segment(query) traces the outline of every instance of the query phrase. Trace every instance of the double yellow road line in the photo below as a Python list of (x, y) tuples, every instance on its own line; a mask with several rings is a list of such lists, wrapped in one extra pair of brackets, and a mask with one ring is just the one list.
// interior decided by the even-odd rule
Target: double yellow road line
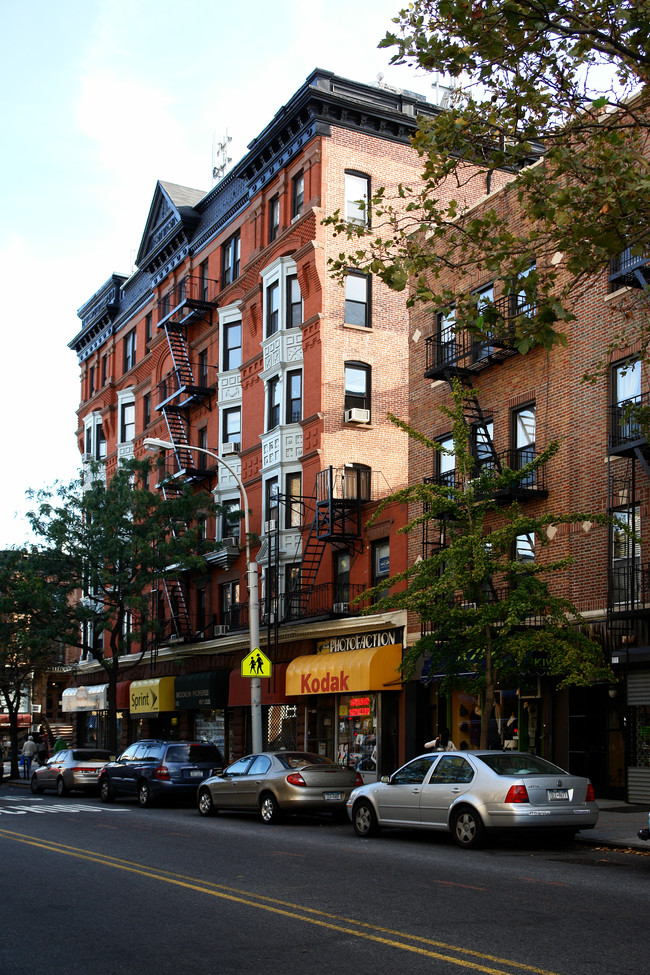
[(130, 861), (46, 840), (38, 839), (8, 830), (0, 830), (0, 837), (46, 851), (94, 863), (244, 906), (256, 909), (395, 949), (433, 959), (486, 975), (512, 975), (516, 973), (532, 973), (536, 975), (559, 975), (554, 972), (524, 963), (397, 930), (332, 914), (302, 905), (204, 880), (134, 863)]

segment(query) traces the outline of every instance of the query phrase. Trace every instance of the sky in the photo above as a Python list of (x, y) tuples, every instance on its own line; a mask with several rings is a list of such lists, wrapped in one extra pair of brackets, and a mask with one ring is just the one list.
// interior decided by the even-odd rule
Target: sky
[(246, 3), (194, 0), (60, 0), (0, 0), (0, 103), (3, 147), (0, 157), (3, 200), (0, 234), (1, 315), (3, 367), (0, 383), (0, 443), (4, 457), (0, 504), (0, 549), (29, 541), (26, 492), (71, 481), (81, 465), (75, 437), (79, 402), (79, 366), (69, 343), (81, 327), (76, 311), (113, 273), (131, 273), (157, 179), (208, 191), (212, 185), (213, 145), (228, 133), (233, 164), (243, 157), (248, 145), (318, 66), (361, 82), (374, 83), (381, 72), (384, 83), (432, 96), (430, 77), (388, 63), (392, 52), (376, 48), (403, 3), (398, 0), (250, 0)]

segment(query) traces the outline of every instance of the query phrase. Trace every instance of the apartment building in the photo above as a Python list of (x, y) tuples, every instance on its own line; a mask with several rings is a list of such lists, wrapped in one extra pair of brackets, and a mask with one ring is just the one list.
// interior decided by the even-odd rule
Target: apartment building
[[(503, 732), (507, 716), (515, 713), (518, 747), (543, 754), (576, 773), (590, 775), (600, 795), (646, 802), (650, 795), (650, 641), (648, 635), (648, 573), (641, 554), (647, 529), (650, 465), (646, 434), (634, 408), (648, 403), (647, 367), (639, 360), (639, 348), (631, 345), (615, 353), (608, 374), (592, 384), (582, 379), (592, 372), (623, 324), (642, 314), (636, 300), (648, 283), (647, 259), (630, 248), (572, 295), (575, 320), (567, 325), (568, 345), (548, 353), (540, 347), (522, 357), (512, 343), (510, 326), (521, 313), (532, 311), (524, 294), (507, 294), (504, 283), (477, 269), (469, 284), (479, 307), (488, 305), (499, 310), (499, 323), (487, 342), (456, 330), (452, 313), (438, 316), (420, 307), (411, 322), (409, 405), (412, 426), (449, 447), (450, 453), (438, 453), (432, 469), (430, 456), (417, 446), (411, 447), (410, 476), (414, 483), (430, 477), (441, 483), (453, 483), (455, 464), (449, 419), (439, 411), (442, 404), (451, 405), (451, 384), (455, 378), (465, 387), (464, 411), (477, 463), (517, 470), (533, 460), (552, 441), (559, 440), (561, 449), (548, 465), (520, 483), (503, 502), (517, 501), (523, 512), (577, 512), (609, 514), (611, 526), (597, 529), (587, 517), (573, 524), (549, 525), (545, 550), (533, 536), (520, 537), (513, 558), (551, 560), (571, 557), (574, 564), (553, 577), (554, 591), (569, 598), (580, 612), (590, 635), (601, 643), (616, 678), (611, 682), (562, 690), (541, 672), (522, 675), (508, 687), (499, 687), (494, 725)], [(439, 699), (434, 685), (417, 688), (416, 714), (431, 708), (449, 715), (453, 741), (461, 747), (477, 747), (481, 700), (460, 686), (446, 701)], [(516, 229), (521, 213), (514, 188), (505, 185), (476, 207), (492, 207)], [(410, 537), (409, 562), (443, 543), (433, 524), (419, 537)], [(535, 254), (536, 271), (560, 267), (558, 290), (565, 284), (560, 254)], [(465, 294), (469, 285), (449, 272), (440, 284)], [(633, 528), (642, 542), (634, 542), (621, 526)]]
[[(82, 367), (78, 438), (83, 462), (98, 461), (108, 479), (124, 458), (144, 456), (144, 439), (158, 438), (174, 445), (166, 454), (167, 475), (189, 479), (234, 513), (242, 509), (241, 482), (248, 498), (252, 553), (260, 572), (260, 644), (272, 662), (272, 678), (262, 680), (264, 745), (280, 742), (360, 763), (370, 775), (393, 768), (404, 755), (418, 750), (399, 667), (407, 635), (406, 614), (383, 609), (379, 599), (367, 616), (353, 598), (407, 565), (407, 542), (398, 532), (407, 514), (397, 505), (368, 525), (378, 501), (408, 481), (408, 445), (404, 434), (386, 420), (388, 409), (406, 418), (409, 408), (408, 314), (403, 298), (369, 275), (350, 272), (342, 284), (331, 277), (327, 263), (344, 248), (321, 219), (339, 209), (352, 222), (370, 219), (364, 203), (380, 185), (396, 198), (398, 183), (418, 180), (419, 160), (409, 143), (418, 115), (440, 111), (418, 95), (378, 85), (363, 85), (316, 69), (251, 144), (247, 155), (208, 192), (163, 182), (156, 185), (132, 276), (112, 274), (78, 311), (82, 326), (70, 344)], [(243, 520), (227, 514), (204, 528), (216, 548), (207, 556), (209, 571), (162, 587), (157, 596), (166, 636), (118, 686), (124, 742), (145, 734), (202, 736), (218, 740), (231, 758), (250, 749), (250, 682), (241, 673), (249, 626)], [(67, 706), (82, 740), (90, 726), (100, 735), (106, 705), (100, 670), (86, 657), (78, 686), (93, 686), (94, 696), (70, 687)]]

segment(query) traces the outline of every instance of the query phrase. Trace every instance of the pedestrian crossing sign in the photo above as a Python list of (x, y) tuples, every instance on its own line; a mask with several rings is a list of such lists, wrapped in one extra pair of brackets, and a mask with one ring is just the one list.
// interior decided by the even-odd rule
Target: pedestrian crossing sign
[(255, 648), (242, 660), (241, 669), (242, 676), (252, 678), (259, 677), (270, 678), (271, 674), (271, 661), (259, 648)]

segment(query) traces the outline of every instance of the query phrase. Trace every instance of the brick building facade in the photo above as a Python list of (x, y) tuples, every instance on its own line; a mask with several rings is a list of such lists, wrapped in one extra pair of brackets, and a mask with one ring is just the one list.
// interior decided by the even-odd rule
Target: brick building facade
[[(603, 357), (626, 316), (642, 315), (636, 300), (647, 281), (643, 268), (646, 259), (629, 251), (572, 295), (575, 320), (566, 327), (568, 345), (547, 353), (540, 347), (522, 357), (508, 341), (508, 321), (519, 313), (517, 294), (505, 300), (503, 283), (477, 271), (474, 280), (458, 283), (451, 272), (440, 280), (443, 286), (475, 291), (502, 308), (501, 340), (481, 344), (463, 333), (456, 334), (449, 320), (421, 308), (414, 311), (411, 323), (409, 405), (412, 426), (436, 440), (450, 438), (450, 422), (438, 407), (451, 403), (450, 380), (455, 376), (477, 391), (479, 414), (469, 402), (465, 418), (473, 428), (475, 447), (511, 468), (530, 460), (555, 439), (561, 449), (519, 499), (524, 511), (607, 513), (613, 521), (609, 528), (596, 528), (586, 517), (575, 525), (550, 526), (545, 551), (531, 539), (523, 556), (555, 560), (571, 555), (574, 565), (554, 576), (552, 586), (576, 605), (593, 637), (601, 642), (615, 673), (615, 682), (560, 691), (544, 677), (522, 678), (517, 686), (504, 688), (499, 720), (515, 709), (520, 747), (538, 751), (574, 772), (591, 776), (599, 795), (625, 796), (637, 802), (650, 799), (650, 743), (648, 733), (650, 710), (650, 646), (647, 624), (647, 569), (642, 560), (643, 546), (630, 541), (620, 530), (620, 524), (631, 526), (644, 539), (647, 533), (649, 467), (645, 435), (626, 407), (647, 402), (648, 378), (633, 346), (617, 351), (607, 375), (592, 383), (582, 381)], [(417, 714), (433, 707), (448, 713), (453, 740), (462, 747), (476, 731), (479, 700), (461, 690), (440, 702), (432, 689), (419, 688)], [(410, 446), (410, 481), (451, 475), (453, 458), (431, 469), (431, 455), (418, 446)], [(515, 190), (505, 185), (476, 207), (493, 206), (516, 230), (520, 212)], [(558, 289), (567, 281), (562, 275), (563, 254), (536, 253), (539, 274), (549, 265), (560, 270)], [(409, 562), (422, 552), (422, 538), (409, 537)]]
[[(166, 461), (170, 473), (187, 475), (224, 505), (241, 508), (239, 487), (224, 465), (190, 448), (197, 446), (219, 454), (243, 481), (249, 499), (253, 552), (260, 571), (261, 645), (273, 662), (272, 679), (262, 681), (264, 745), (278, 741), (365, 763), (373, 775), (375, 748), (381, 772), (420, 748), (397, 667), (408, 635), (405, 614), (377, 608), (362, 616), (353, 596), (406, 566), (407, 542), (398, 532), (407, 512), (396, 506), (367, 527), (378, 500), (406, 483), (408, 447), (404, 434), (386, 420), (387, 409), (406, 417), (409, 409), (408, 313), (403, 299), (369, 276), (350, 272), (343, 286), (328, 274), (328, 263), (342, 248), (321, 219), (339, 208), (351, 221), (368, 219), (360, 202), (382, 185), (394, 197), (399, 183), (417, 180), (420, 162), (409, 144), (417, 116), (439, 110), (415, 94), (353, 82), (316, 70), (251, 145), (248, 154), (209, 192), (158, 182), (131, 277), (114, 274), (80, 309), (81, 329), (69, 345), (80, 358), (81, 380), (78, 438), (84, 464), (98, 459), (108, 479), (122, 458), (143, 456), (146, 437), (173, 442)], [(209, 572), (160, 589), (159, 606), (167, 625), (166, 640), (118, 686), (123, 743), (145, 734), (212, 737), (220, 742), (230, 758), (250, 748), (250, 691), (239, 665), (247, 650), (248, 610), (242, 523), (224, 518), (206, 526), (207, 537), (219, 543), (208, 557)], [(97, 697), (67, 693), (79, 740), (103, 737), (102, 673), (87, 655), (79, 685), (98, 685)], [(331, 694), (329, 680), (312, 678), (336, 650), (336, 669), (352, 668), (339, 693)], [(145, 704), (148, 689), (155, 689), (156, 710)]]

